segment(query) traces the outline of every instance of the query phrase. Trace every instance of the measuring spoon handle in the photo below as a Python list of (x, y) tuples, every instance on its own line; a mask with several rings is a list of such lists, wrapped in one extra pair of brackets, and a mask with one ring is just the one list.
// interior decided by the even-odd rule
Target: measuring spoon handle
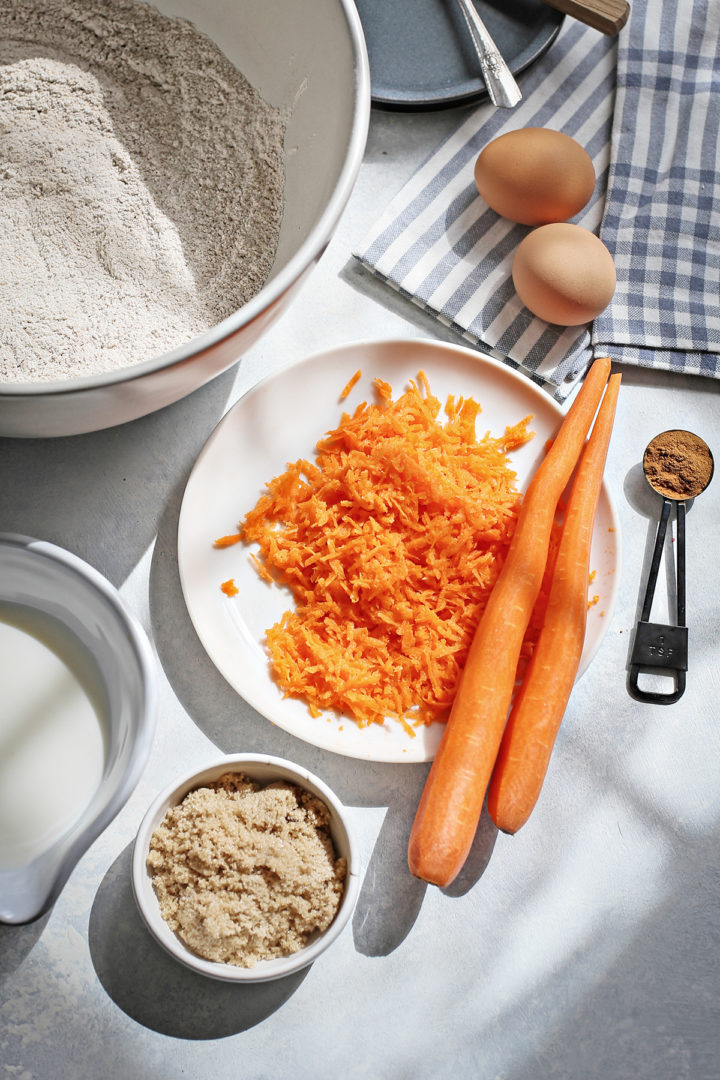
[(676, 510), (677, 524), (676, 535), (677, 617), (678, 624), (684, 625), (686, 620), (686, 554), (685, 536), (686, 506), (685, 501), (676, 503)]
[(667, 526), (671, 510), (671, 501), (664, 497), (661, 515), (658, 526), (642, 611), (641, 620), (647, 622), (650, 616), (659, 569), (661, 559), (665, 541)]
[[(658, 624), (649, 622), (660, 563), (664, 546), (668, 522), (672, 505), (671, 500), (664, 498), (660, 520), (658, 526), (641, 616), (637, 624), (629, 668), (628, 688), (632, 696), (641, 701), (658, 704), (671, 704), (679, 700), (685, 690), (688, 659), (687, 630), (685, 623), (685, 520), (686, 506), (684, 502), (677, 502), (676, 565), (677, 625)], [(675, 685), (670, 693), (642, 690), (639, 685), (639, 674), (660, 670), (673, 674)]]

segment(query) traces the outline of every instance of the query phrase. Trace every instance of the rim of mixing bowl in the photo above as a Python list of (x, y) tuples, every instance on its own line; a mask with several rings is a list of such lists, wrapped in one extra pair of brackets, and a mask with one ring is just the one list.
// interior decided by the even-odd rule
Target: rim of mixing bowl
[(329, 241), (354, 186), (363, 158), (369, 125), (371, 107), (370, 68), (365, 38), (358, 12), (352, 0), (338, 0), (346, 19), (353, 56), (355, 94), (349, 143), (341, 171), (324, 211), (306, 239), (282, 269), (250, 300), (234, 313), (196, 337), (172, 350), (120, 369), (66, 380), (15, 382), (0, 385), (0, 397), (20, 397), (74, 394), (79, 391), (124, 383), (189, 360), (227, 338), (257, 318), (280, 298), (311, 264), (316, 254), (322, 252)]

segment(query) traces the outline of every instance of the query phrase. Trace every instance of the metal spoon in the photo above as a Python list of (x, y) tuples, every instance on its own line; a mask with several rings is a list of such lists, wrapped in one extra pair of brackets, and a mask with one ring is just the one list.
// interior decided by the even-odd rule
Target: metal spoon
[[(684, 694), (688, 661), (688, 631), (685, 622), (685, 535), (686, 501), (702, 493), (712, 478), (714, 467), (713, 457), (707, 444), (694, 433), (680, 430), (662, 432), (648, 444), (643, 457), (643, 468), (648, 484), (664, 498), (641, 616), (637, 625), (629, 670), (629, 693), (640, 701), (664, 704), (675, 703)], [(673, 502), (676, 506), (676, 566), (677, 626), (649, 623), (655, 587), (669, 519)], [(665, 454), (663, 475), (659, 475), (651, 466), (652, 455), (666, 446), (669, 437), (686, 437), (692, 441), (704, 466), (702, 475), (690, 476), (682, 469), (687, 460), (682, 449), (677, 453)], [(638, 674), (650, 671), (664, 671), (674, 676), (675, 688), (672, 692), (664, 693), (641, 690), (638, 685)]]
[(458, 0), (466, 21), (479, 58), (482, 73), (490, 99), (496, 107), (512, 108), (522, 100), (522, 94), (513, 76), (473, 4), (471, 0)]

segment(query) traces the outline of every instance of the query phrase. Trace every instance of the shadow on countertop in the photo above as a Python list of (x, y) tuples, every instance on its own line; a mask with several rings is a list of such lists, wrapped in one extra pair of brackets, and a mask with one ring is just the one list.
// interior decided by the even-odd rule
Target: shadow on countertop
[(3, 509), (2, 531), (28, 535), (56, 543), (87, 561), (120, 588), (154, 540), (162, 510), (177, 483), (184, 483), (200, 450), (225, 410), (238, 369), (232, 368), (182, 400), (142, 418), (112, 428), (75, 436), (30, 439), (0, 438), (0, 503)]
[[(385, 956), (393, 952), (409, 934), (418, 916), (427, 890), (437, 888), (412, 876), (408, 868), (408, 837), (422, 789), (420, 780), (417, 787), (400, 792), (392, 799), (380, 830), (364, 876), (353, 920), (353, 933), (357, 951), (368, 956)], [(449, 898), (461, 897), (471, 890), (483, 875), (489, 863), (498, 831), (484, 808), (468, 858), (456, 879), (441, 891)]]
[(0, 983), (20, 967), (40, 938), (50, 917), (50, 912), (45, 912), (41, 917), (29, 923), (18, 925), (0, 923)]
[(110, 867), (99, 887), (90, 914), (88, 934), (91, 959), (100, 982), (109, 996), (122, 1011), (145, 1027), (170, 1037), (197, 1040), (219, 1039), (242, 1032), (260, 1023), (282, 1006), (301, 984), (309, 969), (271, 982), (240, 986), (205, 978), (185, 968), (162, 950), (144, 926), (134, 900), (131, 884), (132, 845), (128, 845)]

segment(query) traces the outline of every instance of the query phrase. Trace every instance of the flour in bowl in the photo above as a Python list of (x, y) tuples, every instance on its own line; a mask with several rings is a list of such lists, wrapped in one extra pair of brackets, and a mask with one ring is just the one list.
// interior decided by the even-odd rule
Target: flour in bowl
[(256, 294), (265, 283), (274, 259), (283, 209), (285, 116), (265, 102), (211, 40), (186, 21), (165, 17), (150, 5), (131, 0), (0, 0), (0, 338), (0, 383), (63, 379), (108, 372), (144, 361), (179, 346), (228, 317)]

